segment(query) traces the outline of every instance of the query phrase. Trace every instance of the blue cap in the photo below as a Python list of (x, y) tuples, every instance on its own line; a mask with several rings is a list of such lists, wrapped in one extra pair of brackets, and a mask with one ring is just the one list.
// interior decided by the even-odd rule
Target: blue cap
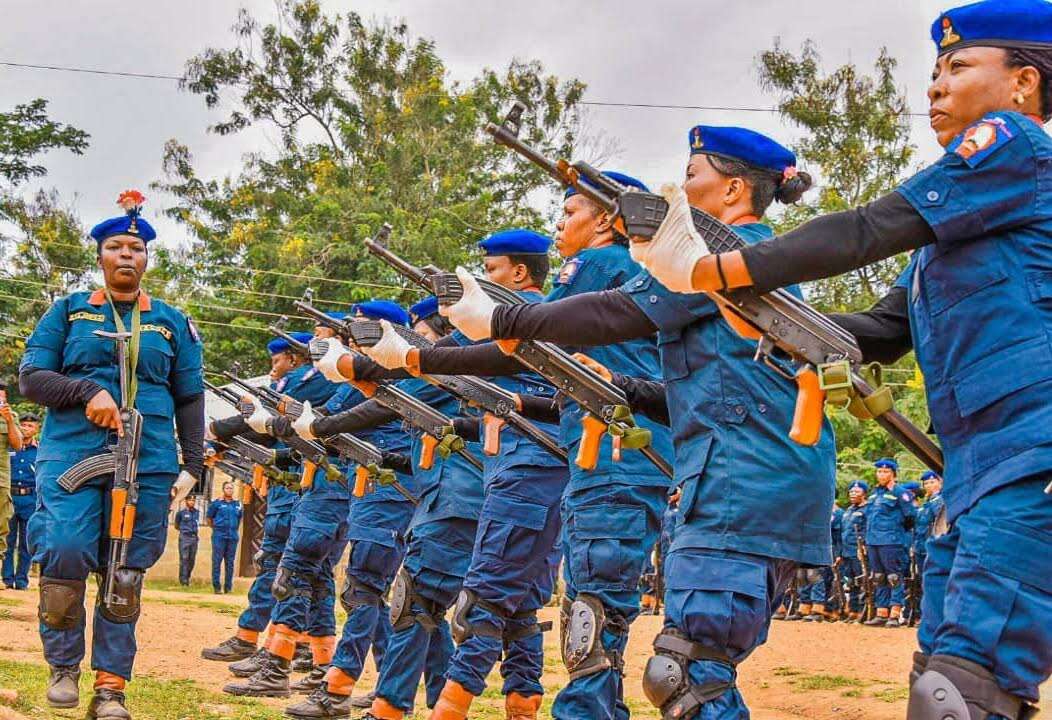
[(120, 194), (117, 202), (125, 211), (124, 215), (102, 221), (93, 227), (89, 235), (100, 245), (107, 238), (120, 235), (129, 235), (139, 237), (145, 244), (156, 238), (156, 231), (148, 222), (141, 218), (141, 207), (146, 198), (136, 190), (128, 190)]
[(432, 295), (427, 297), (410, 306), (409, 313), (411, 324), (415, 324), (420, 321), (433, 316), (438, 313), (439, 307), (437, 297)]
[(922, 489), (920, 483), (912, 481), (901, 483), (898, 486), (907, 491), (915, 495), (922, 494)]
[(874, 467), (879, 469), (882, 468), (889, 468), (897, 473), (899, 468), (898, 463), (894, 459), (888, 458), (882, 458), (874, 462)]
[[(619, 183), (622, 185), (640, 190), (644, 192), (649, 192), (649, 188), (641, 181), (633, 177), (623, 173), (615, 171), (601, 171), (602, 175)], [(564, 200), (578, 193), (575, 188), (570, 187), (564, 192)], [(581, 178), (582, 182), (587, 185), (592, 186), (585, 178)]]
[(864, 481), (860, 480), (856, 480), (849, 485), (848, 488), (849, 491), (856, 488), (861, 489), (863, 493), (868, 493), (869, 489), (868, 484)]
[(396, 325), (409, 326), (409, 316), (403, 308), (395, 302), (387, 300), (371, 300), (352, 305), (351, 310), (352, 315), (360, 314), (370, 320), (386, 320)]
[(793, 152), (766, 135), (742, 127), (697, 125), (690, 130), (688, 136), (691, 154), (710, 154), (744, 162), (756, 167), (768, 170), (780, 177), (791, 177), (796, 171), (796, 157)]
[(491, 235), (478, 243), (486, 256), (498, 256), (532, 254), (547, 254), (552, 242), (551, 238), (531, 230), (525, 229), (510, 229), (498, 232)]
[(922, 482), (934, 478), (941, 479), (941, 476), (937, 473), (931, 470), (927, 470), (921, 475), (920, 480)]
[[(283, 338), (279, 337), (272, 340), (267, 344), (267, 348), (270, 354), (273, 355), (290, 350), (290, 344)], [(313, 336), (310, 332), (294, 332), (289, 334), (300, 343), (309, 343)]]
[(931, 36), (939, 55), (967, 47), (979, 46), (1009, 48), (1029, 48), (1052, 49), (1052, 4), (1046, 0), (985, 0), (945, 11), (932, 23)]

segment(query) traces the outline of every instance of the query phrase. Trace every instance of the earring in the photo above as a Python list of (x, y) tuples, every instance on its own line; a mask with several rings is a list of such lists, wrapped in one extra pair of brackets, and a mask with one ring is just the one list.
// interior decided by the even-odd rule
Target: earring
[(1026, 101), (1024, 94), (1020, 92), (1015, 94), (1013, 98), (1015, 103), (1018, 105), (1023, 105)]

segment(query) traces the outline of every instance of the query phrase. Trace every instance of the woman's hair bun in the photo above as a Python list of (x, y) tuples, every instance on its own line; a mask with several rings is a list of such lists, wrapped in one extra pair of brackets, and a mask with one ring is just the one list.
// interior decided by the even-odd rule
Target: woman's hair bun
[(782, 179), (779, 183), (775, 192), (775, 199), (784, 204), (792, 204), (798, 202), (801, 198), (812, 186), (812, 179), (808, 172), (801, 171), (797, 171), (793, 176)]

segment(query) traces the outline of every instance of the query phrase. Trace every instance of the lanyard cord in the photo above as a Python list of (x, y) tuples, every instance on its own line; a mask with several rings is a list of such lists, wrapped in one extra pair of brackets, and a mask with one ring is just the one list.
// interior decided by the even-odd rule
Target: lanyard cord
[[(137, 392), (138, 383), (137, 376), (137, 367), (139, 355), (141, 332), (141, 311), (137, 296), (133, 303), (131, 325), (131, 335), (126, 369), (128, 380), (127, 397), (121, 397), (121, 408), (133, 408)], [(110, 306), (118, 333), (127, 333), (126, 327), (123, 320), (118, 312), (108, 288), (105, 288), (105, 294)]]

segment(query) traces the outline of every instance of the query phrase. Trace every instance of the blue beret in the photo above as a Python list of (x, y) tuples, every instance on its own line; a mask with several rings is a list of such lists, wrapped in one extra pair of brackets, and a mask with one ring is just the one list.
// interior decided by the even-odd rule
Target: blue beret
[(478, 246), (483, 250), (485, 255), (490, 256), (518, 255), (523, 254), (547, 254), (552, 242), (551, 238), (531, 230), (523, 229), (510, 229), (495, 233), (479, 242)]
[(980, 46), (1010, 48), (1039, 48), (1052, 49), (1052, 4), (1046, 0), (985, 0), (945, 11), (932, 24), (931, 35), (939, 55), (966, 47)]
[(931, 470), (929, 470), (921, 474), (920, 481), (923, 482), (929, 479), (936, 478), (941, 479), (941, 476), (937, 473)]
[(102, 221), (94, 226), (89, 235), (99, 244), (107, 238), (119, 235), (128, 235), (139, 237), (145, 244), (156, 238), (156, 232), (150, 224), (140, 217), (142, 203), (146, 201), (140, 192), (133, 190), (122, 192), (118, 199), (118, 204), (125, 209), (125, 214), (121, 216)]
[(919, 483), (911, 481), (909, 482), (900, 483), (899, 486), (904, 489), (914, 493), (918, 493), (921, 491), (921, 487)]
[(879, 469), (882, 468), (887, 468), (892, 470), (897, 473), (899, 467), (897, 463), (894, 459), (888, 458), (881, 458), (874, 463), (874, 467)]
[[(635, 178), (623, 173), (615, 171), (601, 171), (602, 175), (619, 183), (622, 185), (640, 190), (644, 192), (649, 192), (649, 188), (641, 181)], [(577, 190), (571, 187), (566, 190), (564, 197), (565, 199), (577, 194)], [(583, 184), (592, 185), (586, 179), (582, 178)]]
[(410, 321), (413, 324), (426, 319), (438, 313), (439, 307), (437, 297), (432, 295), (427, 297), (411, 306), (409, 311)]
[[(267, 345), (268, 352), (272, 355), (284, 352), (290, 349), (289, 343), (283, 338), (278, 338), (271, 340)], [(298, 341), (305, 344), (310, 342), (313, 337), (312, 333), (306, 332), (294, 332), (289, 334)]]
[(405, 326), (409, 325), (409, 316), (401, 306), (394, 302), (387, 300), (372, 300), (354, 304), (351, 309), (352, 315), (360, 314), (370, 320), (387, 320), (393, 324)]
[(691, 154), (710, 154), (744, 162), (756, 167), (768, 170), (780, 177), (785, 176), (787, 170), (794, 172), (797, 158), (793, 152), (766, 135), (742, 127), (697, 125), (691, 129), (688, 136)]
[(848, 488), (849, 491), (853, 489), (857, 488), (861, 489), (863, 493), (868, 493), (869, 487), (867, 483), (861, 480), (856, 480), (849, 485)]

